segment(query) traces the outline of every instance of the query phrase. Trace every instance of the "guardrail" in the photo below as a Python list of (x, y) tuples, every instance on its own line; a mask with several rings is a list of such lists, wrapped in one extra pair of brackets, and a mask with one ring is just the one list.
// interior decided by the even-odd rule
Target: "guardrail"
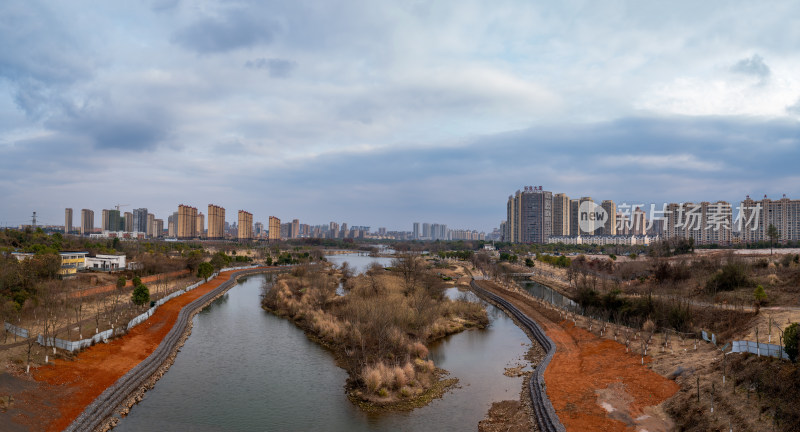
[(565, 428), (559, 419), (546, 393), (546, 386), (543, 373), (556, 352), (555, 344), (544, 332), (537, 323), (527, 316), (505, 299), (482, 288), (473, 280), (470, 285), (476, 293), (498, 305), (514, 318), (532, 334), (537, 343), (541, 345), (546, 354), (540, 363), (536, 366), (535, 371), (529, 382), (529, 389), (536, 421), (543, 432), (565, 432)]
[(237, 278), (245, 275), (272, 272), (287, 271), (291, 268), (279, 269), (256, 268), (238, 271), (232, 274), (230, 279), (208, 293), (198, 298), (182, 308), (174, 325), (153, 353), (125, 374), (103, 392), (67, 427), (64, 431), (92, 431), (101, 426), (114, 412), (124, 402), (136, 391), (144, 385), (162, 366), (177, 349), (180, 342), (188, 327), (190, 318), (211, 301), (236, 284)]

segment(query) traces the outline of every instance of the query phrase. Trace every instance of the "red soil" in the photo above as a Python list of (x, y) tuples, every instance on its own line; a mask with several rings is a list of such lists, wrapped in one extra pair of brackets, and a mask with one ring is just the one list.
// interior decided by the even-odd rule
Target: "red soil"
[[(561, 421), (568, 431), (636, 431), (635, 418), (652, 413), (644, 408), (660, 404), (678, 391), (679, 386), (674, 382), (641, 365), (641, 356), (626, 353), (624, 345), (613, 341), (601, 338), (583, 329), (575, 327), (571, 321), (556, 323), (540, 313), (536, 302), (521, 294), (505, 290), (483, 280), (480, 285), (509, 300), (524, 313), (539, 323), (556, 345), (556, 353), (544, 374), (548, 395)], [(616, 393), (616, 411), (610, 414), (600, 404), (598, 391)], [(661, 429), (648, 427), (650, 431)]]
[(42, 366), (33, 372), (36, 380), (47, 384), (61, 386), (65, 391), (65, 397), (55, 403), (61, 417), (39, 426), (33, 430), (61, 431), (71, 423), (95, 398), (132, 368), (151, 354), (173, 326), (181, 309), (186, 305), (217, 287), (229, 279), (232, 272), (224, 272), (214, 279), (189, 292), (175, 298), (158, 308), (152, 317), (143, 323), (135, 327), (127, 334), (106, 344), (98, 344), (83, 351), (73, 360), (55, 360), (54, 365)]

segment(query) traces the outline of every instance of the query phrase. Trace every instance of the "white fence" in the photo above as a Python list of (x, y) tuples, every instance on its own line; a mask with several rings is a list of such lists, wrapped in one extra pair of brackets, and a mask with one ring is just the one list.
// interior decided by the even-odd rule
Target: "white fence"
[[(158, 307), (170, 300), (196, 288), (206, 281), (200, 281), (183, 289), (174, 292), (155, 302), (155, 306), (150, 308), (142, 314), (134, 318), (128, 323), (127, 328), (129, 330), (151, 317)], [(208, 278), (213, 280), (219, 273), (214, 273)]]
[[(55, 338), (47, 338), (46, 344), (43, 336), (39, 334), (37, 341), (40, 345), (47, 346), (52, 346), (72, 352), (92, 345), (108, 339), (117, 333), (121, 333), (120, 327), (114, 330), (110, 329), (99, 333), (90, 338), (76, 341), (71, 341)], [(153, 315), (157, 308), (170, 300), (196, 288), (206, 281), (199, 281), (183, 289), (176, 291), (165, 297), (155, 302), (155, 306), (150, 308), (145, 312), (135, 317), (127, 324), (126, 329), (129, 330), (143, 322)], [(24, 335), (16, 333), (23, 337), (27, 337), (28, 331), (5, 322), (6, 329), (12, 332), (17, 331), (24, 331)], [(212, 279), (220, 274), (215, 272), (208, 279)]]
[(731, 344), (731, 352), (736, 352), (743, 353), (745, 352), (754, 354), (786, 359), (789, 360), (788, 356), (781, 346), (772, 344), (758, 343), (751, 341), (733, 341)]
[(16, 335), (23, 338), (27, 338), (29, 335), (29, 330), (19, 327), (16, 326), (7, 322), (5, 322), (5, 329), (6, 331)]
[(113, 336), (115, 330), (109, 329), (103, 332), (98, 333), (91, 338), (74, 341), (69, 341), (56, 338), (48, 338), (46, 345), (44, 338), (40, 333), (37, 338), (37, 343), (44, 346), (52, 346), (69, 351), (73, 351), (88, 347), (96, 343), (104, 342)]
[(251, 264), (251, 265), (235, 267), (229, 267), (221, 269), (219, 272), (223, 272), (236, 270), (240, 270), (254, 268), (259, 266), (255, 264)]
[[(116, 333), (121, 333), (120, 327), (114, 330), (110, 329), (99, 333), (90, 338), (76, 341), (71, 341), (55, 338), (47, 338), (47, 345), (43, 336), (38, 334), (37, 343), (44, 346), (52, 346), (69, 351), (75, 351), (109, 339)], [(150, 308), (145, 312), (135, 317), (127, 324), (126, 329), (129, 330), (145, 321), (154, 314), (158, 307), (170, 300), (196, 288), (206, 281), (199, 281), (183, 289), (176, 291), (165, 297), (155, 302), (154, 306)], [(29, 336), (29, 331), (6, 322), (5, 329), (13, 334), (25, 338)], [(248, 269), (258, 267), (258, 265), (246, 265), (248, 266), (230, 267), (221, 269), (220, 272)], [(219, 272), (214, 272), (208, 279), (213, 279), (219, 275)]]

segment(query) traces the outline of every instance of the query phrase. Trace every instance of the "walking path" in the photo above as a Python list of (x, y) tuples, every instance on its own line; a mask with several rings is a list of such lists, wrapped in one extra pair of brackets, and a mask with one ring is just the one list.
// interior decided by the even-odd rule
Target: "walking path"
[(651, 432), (671, 430), (671, 422), (658, 406), (680, 389), (677, 384), (642, 365), (640, 356), (626, 353), (623, 345), (613, 341), (599, 338), (591, 333), (576, 327), (570, 322), (559, 322), (557, 316), (544, 311), (536, 301), (523, 293), (506, 290), (489, 281), (479, 281), (481, 286), (510, 301), (520, 310), (539, 324), (556, 345), (556, 353), (544, 374), (548, 395), (559, 418), (568, 431), (620, 431), (645, 430)]
[(229, 279), (232, 272), (224, 272), (214, 279), (162, 305), (147, 321), (135, 327), (127, 334), (106, 344), (98, 344), (82, 352), (73, 361), (57, 360), (51, 365), (41, 367), (33, 372), (35, 379), (40, 382), (59, 387), (64, 391), (64, 396), (57, 401), (56, 408), (59, 414), (58, 418), (43, 418), (37, 425), (36, 418), (27, 420), (32, 430), (60, 431), (67, 427), (94, 399), (131, 369), (147, 357), (155, 350), (174, 324), (182, 308), (196, 299), (211, 291)]

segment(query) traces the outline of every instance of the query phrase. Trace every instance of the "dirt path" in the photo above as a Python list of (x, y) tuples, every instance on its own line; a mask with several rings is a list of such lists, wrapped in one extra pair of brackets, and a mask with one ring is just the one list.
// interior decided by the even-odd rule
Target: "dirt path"
[(548, 395), (561, 421), (568, 431), (621, 431), (646, 430), (650, 432), (671, 430), (672, 423), (659, 405), (678, 391), (679, 387), (675, 382), (665, 378), (640, 364), (641, 358), (636, 355), (626, 354), (624, 346), (614, 341), (602, 339), (585, 330), (576, 327), (570, 322), (558, 322), (557, 314), (548, 313), (529, 297), (520, 293), (503, 289), (492, 283), (483, 280), (480, 285), (509, 300), (524, 313), (539, 323), (547, 334), (556, 343), (557, 351), (545, 374)]
[[(225, 272), (207, 283), (162, 305), (150, 319), (136, 327), (124, 336), (105, 344), (98, 344), (81, 353), (73, 360), (56, 360), (52, 365), (40, 367), (32, 373), (34, 378), (42, 384), (56, 387), (65, 395), (53, 404), (59, 413), (58, 418), (28, 418), (23, 416), (20, 422), (29, 426), (31, 430), (60, 431), (69, 425), (83, 410), (92, 401), (109, 386), (152, 353), (174, 324), (181, 309), (187, 304), (217, 287), (229, 279), (231, 272)], [(32, 406), (31, 411), (36, 412), (36, 408)], [(42, 391), (48, 390), (43, 386)]]

